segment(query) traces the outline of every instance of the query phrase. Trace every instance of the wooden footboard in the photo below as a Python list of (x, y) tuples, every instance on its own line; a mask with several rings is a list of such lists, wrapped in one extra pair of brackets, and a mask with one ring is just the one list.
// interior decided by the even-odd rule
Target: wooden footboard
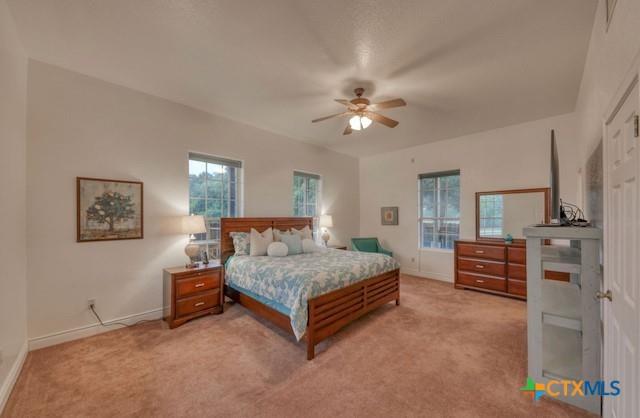
[(345, 326), (368, 312), (394, 300), (398, 306), (400, 302), (399, 281), (399, 270), (395, 270), (351, 285), (314, 298), (308, 301), (308, 322), (306, 334), (307, 344), (307, 359), (312, 360), (315, 355), (315, 345), (332, 335)]
[[(400, 305), (399, 276), (399, 270), (394, 270), (314, 298), (308, 301), (308, 323), (305, 337), (307, 344), (307, 359), (312, 360), (315, 355), (315, 345), (337, 332), (342, 328), (363, 315), (391, 301), (395, 301), (396, 305)], [(236, 290), (225, 286), (225, 294), (232, 299), (258, 315), (267, 319), (288, 333), (293, 334), (289, 317)]]

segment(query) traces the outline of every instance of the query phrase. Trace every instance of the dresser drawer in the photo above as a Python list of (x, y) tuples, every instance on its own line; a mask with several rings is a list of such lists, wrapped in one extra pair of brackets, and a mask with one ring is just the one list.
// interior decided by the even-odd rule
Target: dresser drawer
[(494, 275), (504, 277), (505, 275), (505, 264), (500, 262), (496, 262), (474, 259), (458, 258), (458, 269), (461, 270), (480, 273), (490, 275)]
[(461, 284), (481, 288), (493, 290), (506, 292), (506, 280), (504, 279), (488, 276), (470, 273), (460, 272), (459, 270), (457, 281)]
[(479, 258), (489, 259), (501, 261), (505, 261), (505, 248), (498, 246), (481, 245), (475, 244), (458, 244), (458, 255), (461, 256)]
[(176, 295), (178, 299), (186, 296), (191, 295), (208, 290), (215, 289), (220, 287), (220, 276), (219, 272), (212, 272), (205, 275), (198, 276), (187, 278), (183, 278), (176, 280)]
[(508, 268), (508, 278), (513, 279), (522, 280), (526, 280), (526, 265), (514, 264), (509, 263)]
[(523, 264), (524, 266), (526, 263), (526, 249), (524, 248), (514, 248), (508, 247), (507, 249), (508, 253), (508, 257), (509, 263)]
[(220, 289), (216, 289), (208, 293), (179, 300), (176, 301), (176, 312), (177, 316), (185, 316), (200, 311), (215, 307), (215, 306), (219, 305), (220, 293)]
[(525, 281), (509, 279), (508, 282), (508, 293), (521, 296), (526, 296), (527, 294), (527, 282)]

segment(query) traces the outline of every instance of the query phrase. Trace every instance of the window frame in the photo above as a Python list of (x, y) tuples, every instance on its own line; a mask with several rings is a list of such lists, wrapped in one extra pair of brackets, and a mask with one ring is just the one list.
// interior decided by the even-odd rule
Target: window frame
[[(461, 200), (461, 170), (457, 169), (430, 173), (419, 174), (417, 179), (418, 187), (418, 250), (429, 251), (452, 252), (454, 247), (453, 242), (459, 239), (460, 235), (460, 230), (461, 210), (460, 206)], [(457, 234), (450, 234), (446, 229), (443, 236), (449, 236), (453, 237), (451, 247), (423, 246), (424, 242), (424, 222), (432, 219), (435, 225), (434, 231), (440, 222), (457, 222)], [(441, 191), (445, 191), (448, 198), (449, 187), (443, 188), (440, 186), (440, 182), (444, 177), (458, 176), (458, 200), (457, 204), (458, 208), (458, 217), (439, 216), (441, 203), (440, 198)], [(434, 216), (424, 216), (423, 207), (423, 179), (435, 179), (435, 184), (432, 190), (434, 197), (433, 203), (434, 211)]]
[[(198, 153), (188, 152), (188, 166), (193, 161), (205, 163), (205, 173), (209, 173), (208, 164), (236, 168), (235, 178), (235, 182), (227, 181), (230, 187), (225, 187), (225, 182), (221, 179), (221, 194), (219, 199), (214, 199), (220, 201), (222, 207), (227, 206), (226, 212), (228, 217), (239, 217), (243, 216), (244, 203), (243, 188), (243, 171), (244, 165), (243, 161)], [(203, 199), (205, 203), (205, 213), (191, 213), (191, 202), (194, 199), (191, 194), (191, 186), (189, 183), (189, 192), (188, 205), (190, 214), (196, 214), (204, 216), (207, 232), (200, 234), (196, 234), (196, 238), (191, 240), (191, 242), (197, 244), (206, 250), (211, 259), (218, 259), (220, 255), (219, 253), (220, 243), (220, 218), (225, 216), (215, 217), (206, 215), (206, 205), (209, 199), (207, 196), (208, 190), (208, 177), (206, 175), (204, 185), (204, 195)], [(225, 189), (228, 189), (231, 196), (231, 183), (235, 183), (235, 215), (230, 215), (231, 209), (229, 205), (232, 199), (225, 197)], [(188, 176), (190, 181), (191, 174), (189, 170)], [(215, 248), (217, 248), (218, 253), (216, 258)], [(225, 213), (223, 208), (221, 215)], [(217, 234), (218, 238), (214, 238)]]
[[(322, 176), (318, 174), (306, 172), (298, 170), (294, 170), (292, 180), (292, 213), (294, 217), (313, 217), (314, 221), (319, 218), (321, 211), (322, 187)], [(296, 177), (302, 177), (304, 180), (304, 189), (302, 206), (304, 209), (304, 214), (296, 214), (297, 206), (295, 197)], [(306, 213), (309, 206), (308, 200), (309, 182), (312, 179), (316, 181), (314, 214)]]

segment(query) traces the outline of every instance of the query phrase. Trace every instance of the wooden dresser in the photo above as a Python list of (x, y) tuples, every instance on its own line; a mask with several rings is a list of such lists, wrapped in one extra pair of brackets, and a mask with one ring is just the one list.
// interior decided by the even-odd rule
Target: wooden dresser
[(460, 240), (455, 242), (454, 253), (455, 287), (479, 290), (526, 300), (526, 248), (524, 243), (507, 244), (500, 241), (490, 241)]
[(179, 326), (192, 319), (214, 313), (222, 313), (224, 299), (222, 278), (222, 266), (217, 262), (212, 261), (208, 265), (190, 269), (182, 267), (170, 268), (165, 269), (163, 274), (164, 288), (164, 310), (163, 317), (171, 329)]

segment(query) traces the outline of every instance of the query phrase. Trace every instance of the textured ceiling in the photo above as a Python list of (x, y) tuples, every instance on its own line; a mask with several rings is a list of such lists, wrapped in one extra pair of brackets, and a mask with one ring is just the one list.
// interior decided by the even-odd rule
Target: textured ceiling
[[(266, 0), (9, 0), (10, 7), (30, 57), (235, 119), (265, 129), (356, 156), (368, 155), (572, 111), (578, 92), (597, 0), (418, 0), (412, 1)], [(343, 110), (332, 98), (351, 98), (354, 87), (366, 87), (365, 95), (376, 101), (402, 96), (409, 106), (381, 112), (401, 122), (394, 130), (376, 124), (362, 132), (341, 136), (347, 120), (331, 120), (312, 125), (309, 120)]]

